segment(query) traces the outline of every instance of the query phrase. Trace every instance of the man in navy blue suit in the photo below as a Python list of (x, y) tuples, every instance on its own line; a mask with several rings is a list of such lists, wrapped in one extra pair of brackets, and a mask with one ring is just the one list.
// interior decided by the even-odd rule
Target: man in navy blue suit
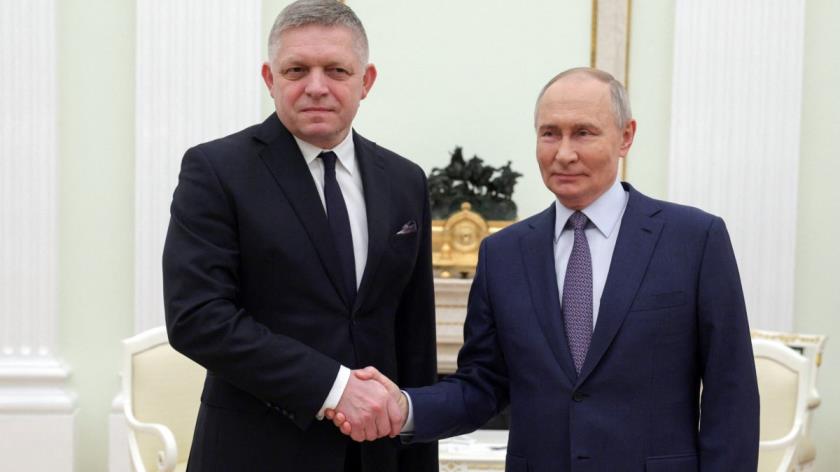
[[(359, 378), (375, 378), (385, 383), (407, 413), (407, 441), (420, 442), (472, 432), (509, 404), (511, 419), (506, 471), (755, 471), (758, 463), (759, 399), (745, 304), (733, 250), (723, 220), (700, 210), (649, 198), (617, 179), (618, 163), (630, 150), (636, 129), (624, 89), (610, 74), (584, 67), (566, 71), (553, 78), (541, 92), (536, 106), (537, 158), (544, 183), (557, 197), (548, 209), (484, 239), (471, 291), (457, 373), (430, 387), (406, 388), (404, 394), (373, 368), (358, 374)], [(353, 431), (339, 413), (329, 413), (346, 434)]]

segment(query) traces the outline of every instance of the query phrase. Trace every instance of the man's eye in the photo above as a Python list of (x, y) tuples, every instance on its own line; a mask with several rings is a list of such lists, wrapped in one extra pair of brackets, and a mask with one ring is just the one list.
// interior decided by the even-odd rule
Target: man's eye
[(333, 67), (327, 69), (327, 72), (331, 77), (339, 79), (349, 77), (351, 74), (349, 70), (341, 67)]
[(556, 134), (554, 132), (549, 130), (546, 130), (541, 133), (542, 138), (543, 137), (552, 137)]
[(302, 67), (288, 67), (282, 71), (282, 75), (289, 80), (296, 80), (303, 77), (307, 71)]

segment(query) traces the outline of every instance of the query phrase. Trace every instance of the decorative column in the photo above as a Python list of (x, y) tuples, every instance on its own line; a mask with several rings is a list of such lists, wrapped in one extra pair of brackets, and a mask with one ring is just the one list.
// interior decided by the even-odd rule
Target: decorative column
[(675, 12), (674, 59), (671, 127), (669, 195), (672, 200), (696, 206), (721, 216), (726, 220), (738, 261), (752, 327), (787, 331), (793, 327), (793, 303), (797, 194), (803, 64), (804, 0), (711, 0), (702, 2), (677, 0)]
[(261, 121), (260, 106), (264, 90), (260, 75), (263, 41), (260, 0), (187, 0), (174, 2), (169, 0), (138, 0), (137, 5), (136, 110), (136, 136), (135, 331), (139, 332), (163, 323), (161, 257), (166, 230), (169, 220), (169, 207), (184, 152), (191, 146), (226, 135)]
[(57, 237), (57, 101), (55, 15), (55, 3), (51, 0), (0, 2), (0, 103), (0, 439), (0, 456), (3, 470), (37, 470), (68, 471), (72, 469), (75, 398), (66, 388), (69, 372), (56, 355), (58, 242)]
[[(182, 156), (189, 147), (230, 134), (262, 120), (260, 108), (264, 86), (260, 77), (263, 43), (260, 0), (137, 0), (136, 55), (135, 215), (135, 333), (164, 324), (161, 257), (169, 218), (169, 207), (178, 176)], [(114, 398), (110, 420), (109, 469), (114, 472), (128, 470), (122, 396)]]

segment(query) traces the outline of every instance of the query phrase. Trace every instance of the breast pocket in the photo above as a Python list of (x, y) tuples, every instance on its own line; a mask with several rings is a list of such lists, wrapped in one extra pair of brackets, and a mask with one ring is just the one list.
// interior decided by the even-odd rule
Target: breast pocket
[(395, 253), (408, 255), (416, 255), (418, 248), (418, 231), (406, 234), (394, 234), (390, 239), (390, 246)]
[(662, 293), (643, 295), (637, 297), (632, 306), (630, 311), (642, 311), (655, 310), (659, 309), (677, 307), (685, 304), (687, 297), (685, 292), (681, 291), (673, 291)]
[(644, 295), (637, 297), (631, 307), (627, 319), (642, 329), (653, 339), (662, 342), (678, 337), (690, 336), (694, 331), (696, 326), (695, 311), (688, 303), (688, 295), (683, 291), (668, 292)]

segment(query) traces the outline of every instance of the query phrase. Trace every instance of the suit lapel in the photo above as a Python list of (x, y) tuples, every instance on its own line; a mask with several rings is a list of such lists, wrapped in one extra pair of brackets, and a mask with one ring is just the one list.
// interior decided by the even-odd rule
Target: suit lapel
[(655, 201), (644, 196), (627, 184), (623, 184), (630, 194), (628, 204), (622, 219), (620, 228), (603, 293), (598, 317), (589, 350), (580, 374), (577, 384), (581, 384), (598, 364), (616, 335), (628, 312), (643, 278), (662, 229), (663, 221), (652, 217), (660, 210)]
[(280, 122), (275, 113), (273, 114), (256, 130), (255, 137), (267, 145), (260, 151), (260, 157), (266, 165), (291, 205), (317, 251), (320, 260), (339, 297), (348, 305), (348, 301), (342, 291), (341, 276), (338, 267), (334, 262), (339, 259), (331, 237), (325, 211), (311, 174), (293, 137)]
[(542, 332), (569, 381), (573, 384), (576, 377), (562, 319), (557, 283), (553, 245), (556, 209), (554, 204), (539, 215), (531, 225), (531, 231), (519, 239), (531, 297)]
[(389, 181), (386, 175), (384, 160), (377, 150), (376, 144), (369, 141), (354, 132), (353, 137), (357, 163), (361, 173), (363, 183), (368, 229), (368, 255), (358, 293), (353, 310), (355, 313), (361, 306), (371, 289), (372, 281), (388, 243), (389, 233), (390, 191)]

